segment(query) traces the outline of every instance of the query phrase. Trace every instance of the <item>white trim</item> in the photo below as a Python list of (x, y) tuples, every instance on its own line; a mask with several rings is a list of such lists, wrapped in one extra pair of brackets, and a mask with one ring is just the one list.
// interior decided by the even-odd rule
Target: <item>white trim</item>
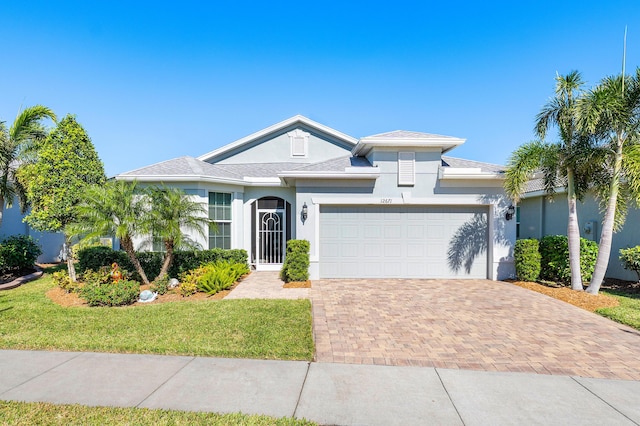
[[(334, 179), (377, 179), (380, 175), (379, 169), (371, 167), (368, 167), (361, 172), (337, 172), (307, 171), (286, 171), (278, 174), (277, 176), (283, 178), (311, 178)], [(370, 169), (376, 170), (374, 172)]]
[(358, 140), (348, 135), (326, 126), (301, 115), (297, 115), (263, 129), (248, 136), (244, 137), (222, 147), (197, 157), (200, 160), (207, 161), (251, 142), (255, 140), (276, 132), (292, 125), (299, 123), (315, 129), (355, 146)]
[(146, 182), (191, 182), (214, 183), (227, 184), (239, 186), (282, 186), (281, 180), (276, 177), (246, 177), (242, 179), (227, 178), (198, 175), (155, 175), (151, 176), (147, 175), (119, 175), (115, 177), (116, 180)]
[(504, 173), (486, 172), (482, 172), (480, 168), (456, 168), (439, 166), (439, 179), (444, 180), (505, 180), (506, 176)]
[(319, 261), (320, 241), (320, 203), (313, 200), (312, 197), (312, 201), (314, 208), (314, 216), (315, 248), (315, 255), (309, 258), (311, 262), (313, 257), (317, 263)]
[(353, 156), (360, 156), (365, 155), (375, 147), (415, 148), (429, 148), (431, 147), (440, 148), (440, 152), (445, 153), (464, 143), (467, 139), (435, 135), (426, 135), (422, 138), (409, 137), (405, 138), (394, 137), (388, 138), (376, 136), (365, 137), (359, 140), (357, 145), (352, 150)]
[(494, 241), (494, 218), (496, 205), (490, 204), (488, 209), (487, 226), (488, 227), (487, 232), (488, 232), (487, 239), (487, 276), (489, 280), (495, 280), (494, 269), (494, 244), (491, 242)]
[(491, 205), (491, 202), (478, 202), (478, 198), (477, 194), (461, 195), (456, 194), (446, 197), (442, 195), (431, 197), (412, 198), (398, 197), (386, 197), (382, 196), (374, 197), (351, 198), (323, 197), (312, 197), (312, 203), (317, 204), (342, 205), (435, 205), (458, 205), (481, 206)]

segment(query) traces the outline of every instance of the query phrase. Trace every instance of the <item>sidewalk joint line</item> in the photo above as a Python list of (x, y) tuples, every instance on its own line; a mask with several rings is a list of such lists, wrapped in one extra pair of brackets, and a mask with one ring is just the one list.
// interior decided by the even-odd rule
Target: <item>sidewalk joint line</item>
[(295, 418), (298, 407), (301, 399), (302, 393), (304, 389), (309, 372), (311, 364), (311, 362), (307, 362), (307, 369), (305, 373), (305, 377), (304, 377), (296, 403), (292, 417), (294, 417)]
[(137, 404), (135, 406), (136, 408), (140, 408), (141, 403), (142, 404), (158, 391), (163, 386), (172, 379), (180, 372), (189, 365), (197, 358), (194, 356), (186, 363), (180, 368), (177, 370), (170, 376), (164, 381), (161, 383), (151, 392)]
[[(74, 352), (58, 351), (54, 351), (56, 352), (71, 353), (75, 353), (75, 356), (72, 357), (46, 370), (37, 375), (30, 378), (6, 390), (0, 394), (0, 397), (6, 393), (34, 380), (35, 379), (75, 359), (85, 353), (81, 352)], [(37, 351), (40, 352), (50, 352), (48, 351)]]
[(454, 408), (463, 425), (465, 425), (464, 419), (462, 418), (461, 414), (458, 409), (443, 381), (442, 378), (439, 373), (438, 368), (434, 368), (434, 370), (443, 388)]
[(599, 395), (589, 388), (582, 383), (573, 376), (569, 376), (572, 380), (579, 384), (579, 385), (585, 389), (590, 393), (610, 407), (614, 410), (619, 413), (624, 417), (631, 421), (631, 422), (636, 425), (640, 425), (639, 424), (624, 413), (619, 410), (604, 399)]

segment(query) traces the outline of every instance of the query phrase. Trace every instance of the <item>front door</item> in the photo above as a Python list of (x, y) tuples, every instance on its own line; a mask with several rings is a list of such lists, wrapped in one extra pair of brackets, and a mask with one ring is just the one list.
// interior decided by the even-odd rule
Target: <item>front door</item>
[(257, 231), (256, 236), (257, 259), (256, 265), (257, 269), (266, 270), (279, 270), (284, 260), (286, 237), (285, 233), (286, 227), (286, 215), (284, 209), (258, 209), (256, 217), (257, 221), (256, 226)]

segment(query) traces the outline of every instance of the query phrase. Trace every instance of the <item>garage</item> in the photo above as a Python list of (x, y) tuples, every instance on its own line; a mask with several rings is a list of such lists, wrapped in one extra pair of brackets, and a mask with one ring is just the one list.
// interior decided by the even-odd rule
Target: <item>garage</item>
[(321, 205), (320, 210), (319, 234), (320, 242), (320, 278), (487, 278), (488, 262), (487, 248), (488, 244), (488, 206), (343, 206)]

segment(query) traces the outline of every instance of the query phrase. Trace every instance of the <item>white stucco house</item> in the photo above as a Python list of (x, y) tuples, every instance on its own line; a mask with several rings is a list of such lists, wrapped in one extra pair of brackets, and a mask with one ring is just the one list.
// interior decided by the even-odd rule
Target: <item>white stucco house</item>
[(278, 270), (283, 262), (286, 240), (305, 239), (310, 242), (310, 278), (475, 278), (502, 279), (514, 276), (513, 247), (516, 236), (516, 224), (509, 213), (510, 201), (503, 192), (503, 172), (500, 166), (444, 156), (466, 141), (460, 138), (408, 131), (393, 131), (358, 139), (298, 115), (195, 158), (181, 157), (120, 174), (115, 178), (148, 184), (159, 183), (179, 187), (209, 206), (209, 218), (217, 224), (217, 232), (210, 230), (208, 240), (199, 241), (204, 248), (241, 248), (247, 250), (251, 265), (258, 270)]

